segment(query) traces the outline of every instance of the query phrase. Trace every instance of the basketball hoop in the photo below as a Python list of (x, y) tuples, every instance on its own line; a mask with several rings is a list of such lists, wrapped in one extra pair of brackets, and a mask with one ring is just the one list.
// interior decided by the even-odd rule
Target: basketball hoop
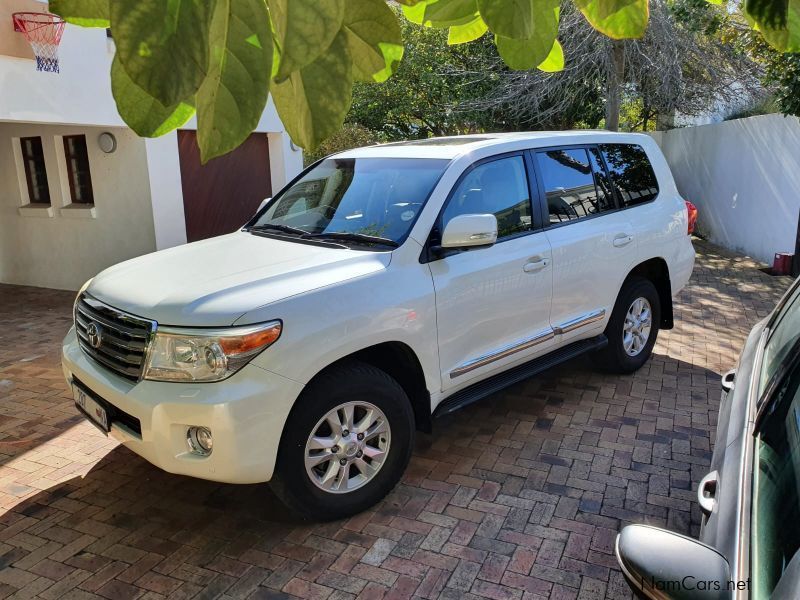
[(66, 22), (59, 16), (49, 13), (25, 12), (17, 12), (12, 15), (15, 31), (22, 33), (33, 49), (36, 58), (38, 71), (59, 73), (59, 64), (57, 52)]

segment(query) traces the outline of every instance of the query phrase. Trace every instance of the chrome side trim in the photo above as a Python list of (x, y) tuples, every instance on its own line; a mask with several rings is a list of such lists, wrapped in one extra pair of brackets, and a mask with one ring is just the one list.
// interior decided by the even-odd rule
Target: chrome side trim
[(513, 343), (491, 352), (466, 362), (450, 372), (450, 378), (453, 379), (486, 365), (542, 343), (554, 338), (555, 334), (552, 329), (547, 329), (529, 338)]
[(603, 319), (606, 313), (605, 309), (600, 309), (568, 321), (553, 327), (553, 330), (556, 335), (562, 335)]

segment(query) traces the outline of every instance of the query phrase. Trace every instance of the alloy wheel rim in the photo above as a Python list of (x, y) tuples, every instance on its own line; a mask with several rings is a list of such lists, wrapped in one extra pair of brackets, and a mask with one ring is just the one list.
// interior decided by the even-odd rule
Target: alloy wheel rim
[(385, 462), (391, 442), (391, 429), (385, 414), (376, 406), (367, 402), (346, 402), (330, 410), (313, 428), (307, 440), (304, 457), (307, 474), (314, 485), (325, 492), (337, 494), (349, 493), (362, 487), (374, 479)]
[(652, 326), (652, 309), (648, 300), (643, 297), (639, 297), (632, 302), (627, 312), (623, 329), (623, 347), (628, 355), (634, 357), (639, 355), (645, 347), (649, 339)]

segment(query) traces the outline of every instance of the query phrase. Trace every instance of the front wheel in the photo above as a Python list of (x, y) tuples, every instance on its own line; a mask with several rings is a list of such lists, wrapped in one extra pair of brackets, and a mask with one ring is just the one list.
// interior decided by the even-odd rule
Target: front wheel
[(414, 437), (414, 418), (409, 399), (400, 385), (386, 373), (368, 364), (352, 362), (332, 369), (312, 382), (299, 398), (285, 426), (272, 485), (276, 493), (287, 506), (304, 516), (318, 520), (330, 520), (346, 517), (362, 511), (380, 501), (399, 481), (410, 459)]
[(609, 342), (607, 347), (595, 353), (594, 357), (597, 364), (605, 370), (617, 373), (631, 373), (637, 370), (647, 361), (650, 356), (658, 334), (661, 315), (660, 299), (657, 290), (651, 281), (643, 278), (634, 278), (627, 281), (620, 292), (605, 332)]

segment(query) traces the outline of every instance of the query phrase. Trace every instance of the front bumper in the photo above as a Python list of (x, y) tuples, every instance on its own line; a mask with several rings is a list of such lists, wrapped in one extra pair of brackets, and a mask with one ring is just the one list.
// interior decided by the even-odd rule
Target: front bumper
[[(73, 326), (64, 340), (62, 350), (62, 366), (68, 383), (76, 378), (94, 395), (140, 421), (141, 435), (119, 422), (111, 422), (111, 435), (135, 453), (168, 472), (227, 483), (257, 483), (267, 481), (272, 477), (283, 427), (303, 385), (250, 364), (228, 379), (217, 383), (184, 383), (145, 381), (134, 383), (116, 375), (91, 359), (81, 350)], [(205, 457), (189, 452), (186, 436), (188, 426), (205, 426), (211, 430), (214, 442), (213, 452)]]

